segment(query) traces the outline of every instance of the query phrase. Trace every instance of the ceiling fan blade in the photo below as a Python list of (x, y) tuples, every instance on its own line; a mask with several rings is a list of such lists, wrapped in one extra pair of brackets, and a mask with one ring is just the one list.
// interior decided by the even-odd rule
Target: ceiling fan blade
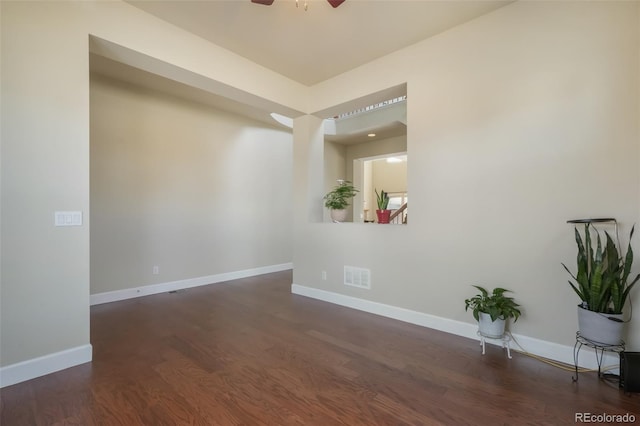
[[(272, 5), (274, 1), (275, 0), (251, 0), (252, 4), (253, 3), (265, 5)], [(345, 0), (327, 0), (333, 8), (336, 8), (342, 4)]]

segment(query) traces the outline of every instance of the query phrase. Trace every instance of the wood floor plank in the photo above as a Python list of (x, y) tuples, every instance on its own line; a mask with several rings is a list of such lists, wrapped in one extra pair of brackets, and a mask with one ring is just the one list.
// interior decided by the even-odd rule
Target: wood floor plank
[(484, 357), (476, 341), (290, 294), (291, 275), (288, 271), (91, 307), (91, 341), (95, 355), (92, 362), (0, 390), (0, 425), (5, 426), (49, 425), (155, 425), (367, 425), (575, 425), (575, 412), (634, 414), (640, 426), (640, 394), (627, 394), (591, 373), (582, 374), (578, 383), (571, 382), (572, 372), (560, 370), (519, 353), (508, 359), (503, 349), (489, 345)]

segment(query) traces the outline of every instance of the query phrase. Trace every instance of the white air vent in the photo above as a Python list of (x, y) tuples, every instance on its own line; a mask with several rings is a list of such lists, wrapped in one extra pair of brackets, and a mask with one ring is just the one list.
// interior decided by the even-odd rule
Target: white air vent
[(360, 268), (349, 266), (344, 266), (344, 284), (347, 285), (365, 289), (371, 289), (370, 270), (368, 269)]

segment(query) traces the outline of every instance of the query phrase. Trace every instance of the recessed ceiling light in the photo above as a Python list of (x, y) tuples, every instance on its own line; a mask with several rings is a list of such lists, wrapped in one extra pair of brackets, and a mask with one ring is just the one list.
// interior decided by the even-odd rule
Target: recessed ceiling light
[(369, 132), (368, 137), (374, 137), (377, 135), (374, 133), (370, 133)]

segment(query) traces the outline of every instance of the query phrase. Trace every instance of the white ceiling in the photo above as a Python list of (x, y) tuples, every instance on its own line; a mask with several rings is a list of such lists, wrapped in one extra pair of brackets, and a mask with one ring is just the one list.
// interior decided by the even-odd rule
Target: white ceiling
[(308, 10), (304, 10), (304, 0), (299, 0), (301, 6), (297, 8), (295, 0), (276, 0), (269, 6), (255, 4), (248, 0), (125, 0), (134, 6), (305, 85), (312, 85), (342, 73), (399, 49), (417, 42), (494, 10), (511, 2), (503, 0), (448, 0), (444, 1), (426, 0), (347, 0), (335, 10), (324, 0), (308, 0)]

